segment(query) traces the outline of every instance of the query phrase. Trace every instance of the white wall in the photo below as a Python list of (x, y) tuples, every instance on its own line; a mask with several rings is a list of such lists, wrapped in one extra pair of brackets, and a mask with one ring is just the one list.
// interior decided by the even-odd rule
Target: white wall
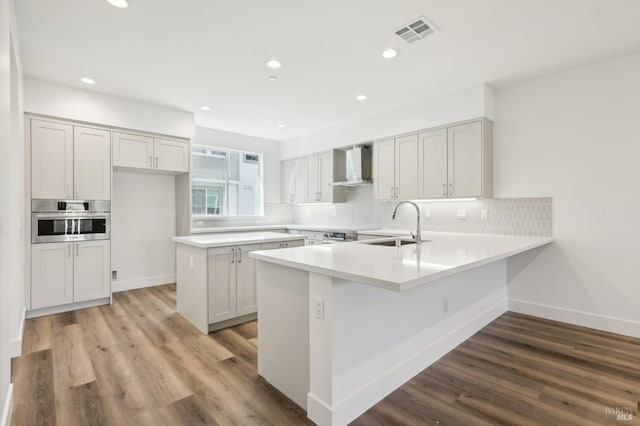
[(112, 290), (117, 291), (175, 282), (175, 245), (171, 239), (175, 236), (176, 217), (175, 176), (125, 171), (114, 171), (113, 180), (112, 213), (112, 235), (111, 239), (112, 255), (112, 270), (118, 270), (118, 279), (112, 282)]
[(282, 143), (281, 150), (281, 158), (286, 159), (358, 143), (368, 142), (385, 137), (469, 119), (483, 117), (493, 118), (493, 91), (484, 85), (480, 85), (421, 102), (349, 122)]
[(638, 187), (640, 183), (640, 146), (638, 120), (640, 109), (640, 54), (635, 54), (537, 79), (501, 89), (496, 92), (495, 159), (494, 190), (496, 197), (553, 196), (555, 242), (552, 246), (509, 260), (509, 295), (512, 309), (602, 329), (640, 336), (640, 271), (637, 266), (640, 249), (640, 233)]
[(149, 132), (190, 139), (193, 135), (194, 123), (194, 117), (193, 113), (128, 99), (63, 85), (26, 76), (24, 84), (24, 96), (25, 112), (75, 120)]
[(23, 129), (21, 97), (21, 73), (15, 15), (12, 0), (0, 0), (0, 195), (0, 425), (4, 422), (9, 413), (10, 401), (10, 358), (17, 354), (15, 347), (19, 343), (22, 313), (24, 306), (24, 201), (23, 197), (24, 179), (24, 162)]

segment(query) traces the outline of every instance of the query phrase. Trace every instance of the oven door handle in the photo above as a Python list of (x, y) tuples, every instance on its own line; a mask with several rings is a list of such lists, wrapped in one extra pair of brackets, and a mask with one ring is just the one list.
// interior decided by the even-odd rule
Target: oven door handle
[(32, 214), (34, 218), (39, 219), (79, 219), (92, 218), (90, 219), (99, 218), (104, 218), (106, 219), (110, 217), (110, 213), (88, 212), (84, 212), (80, 213), (34, 213)]

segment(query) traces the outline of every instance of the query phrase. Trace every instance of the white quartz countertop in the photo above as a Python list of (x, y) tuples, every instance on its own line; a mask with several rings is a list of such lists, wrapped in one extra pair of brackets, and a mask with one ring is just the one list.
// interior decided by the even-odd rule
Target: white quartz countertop
[(359, 232), (365, 228), (361, 227), (357, 227), (329, 225), (307, 225), (285, 224), (280, 225), (250, 225), (246, 226), (224, 227), (193, 229), (191, 234), (212, 233), (221, 233), (236, 232), (257, 231), (282, 230), (317, 231), (338, 232)]
[[(360, 235), (377, 236), (394, 236), (392, 237), (401, 236), (407, 236), (411, 234), (409, 229), (404, 230), (396, 229), (371, 229), (369, 230), (363, 230), (356, 232)], [(415, 230), (415, 226), (411, 229)], [(423, 231), (422, 234), (426, 234)]]
[(230, 246), (244, 244), (253, 244), (273, 242), (299, 240), (303, 237), (299, 235), (273, 232), (242, 232), (240, 233), (233, 233), (206, 235), (195, 235), (183, 237), (174, 237), (173, 241), (177, 243), (184, 244), (200, 248), (208, 248)]
[(293, 248), (251, 252), (249, 256), (259, 260), (269, 262), (398, 291), (405, 290), (425, 283), (492, 262), (538, 247), (551, 243), (553, 239), (549, 237), (543, 237), (429, 232), (422, 232), (423, 242), (419, 248), (414, 244), (397, 247), (366, 245), (365, 241), (339, 244), (307, 246)]

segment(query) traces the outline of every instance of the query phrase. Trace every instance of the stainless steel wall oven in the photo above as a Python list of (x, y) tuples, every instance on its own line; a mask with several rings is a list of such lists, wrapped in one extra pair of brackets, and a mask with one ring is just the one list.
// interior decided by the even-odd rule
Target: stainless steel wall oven
[(53, 200), (32, 200), (32, 243), (42, 243), (76, 241), (93, 240), (110, 240), (110, 201)]

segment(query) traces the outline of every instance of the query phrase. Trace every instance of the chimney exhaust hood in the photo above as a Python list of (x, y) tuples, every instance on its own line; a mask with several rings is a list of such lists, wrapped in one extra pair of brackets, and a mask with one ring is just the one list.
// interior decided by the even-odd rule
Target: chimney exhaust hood
[(372, 183), (372, 151), (370, 146), (356, 146), (351, 149), (345, 151), (345, 175), (346, 179), (347, 180), (333, 183), (334, 186), (356, 186), (370, 184)]

